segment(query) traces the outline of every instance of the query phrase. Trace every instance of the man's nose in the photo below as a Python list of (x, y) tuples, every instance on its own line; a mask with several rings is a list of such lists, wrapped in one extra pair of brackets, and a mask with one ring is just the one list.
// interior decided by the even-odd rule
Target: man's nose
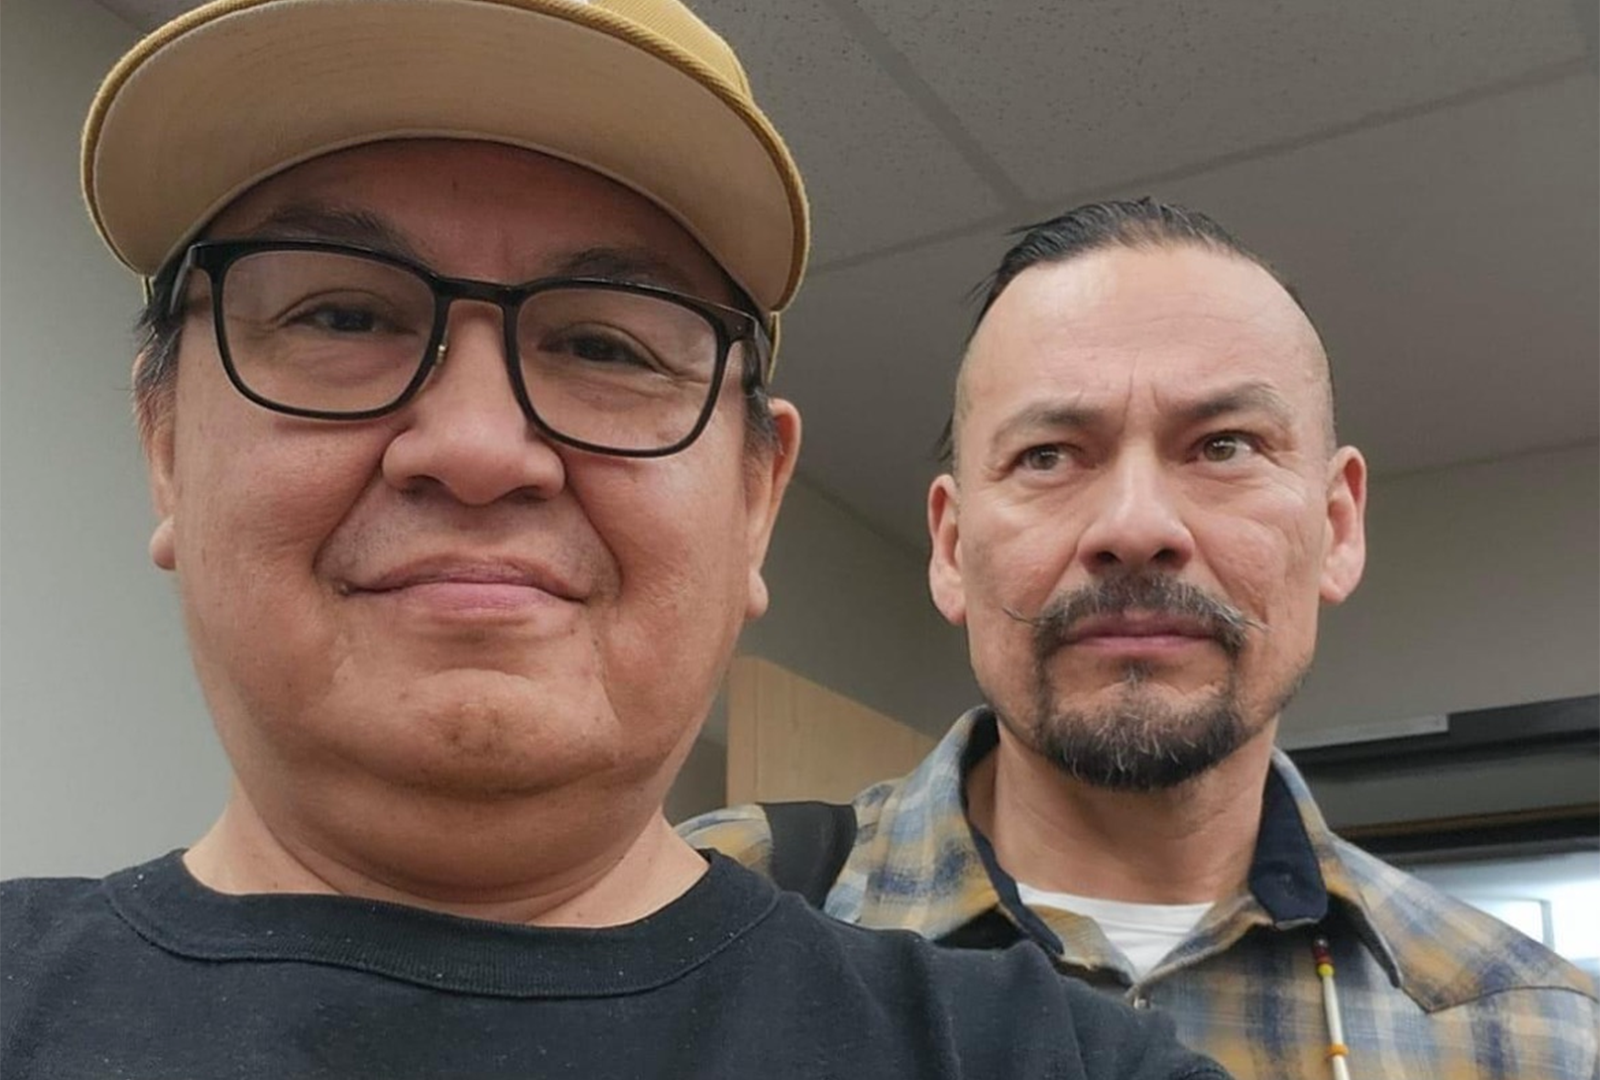
[(1078, 560), (1093, 574), (1131, 573), (1149, 569), (1171, 572), (1184, 568), (1194, 555), (1194, 540), (1185, 517), (1188, 507), (1175, 479), (1154, 451), (1137, 450), (1120, 453), (1097, 480), (1087, 510), (1088, 520), (1078, 544)]
[(494, 305), (458, 301), (452, 309), (441, 353), (425, 385), (402, 413), (406, 423), (387, 448), (382, 465), (384, 476), (392, 485), (408, 492), (437, 487), (465, 505), (485, 505), (508, 496), (549, 499), (565, 484), (565, 462), (522, 411), (509, 378), (501, 313)]

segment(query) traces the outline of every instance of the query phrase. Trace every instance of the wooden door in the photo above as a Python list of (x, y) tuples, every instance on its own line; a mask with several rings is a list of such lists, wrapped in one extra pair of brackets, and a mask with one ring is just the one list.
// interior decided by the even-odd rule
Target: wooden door
[(762, 658), (738, 657), (731, 667), (727, 684), (728, 731), (727, 796), (729, 804), (805, 799), (845, 802), (863, 788), (879, 780), (900, 776), (914, 768), (935, 746), (935, 738)]

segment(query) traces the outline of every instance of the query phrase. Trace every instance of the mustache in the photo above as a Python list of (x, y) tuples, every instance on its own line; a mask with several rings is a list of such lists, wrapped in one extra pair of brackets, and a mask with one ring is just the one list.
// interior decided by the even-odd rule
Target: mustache
[(1199, 587), (1164, 574), (1135, 574), (1111, 578), (1052, 596), (1036, 616), (1026, 616), (1008, 607), (1001, 607), (1006, 616), (1033, 627), (1035, 653), (1041, 660), (1065, 645), (1080, 622), (1091, 617), (1137, 612), (1176, 616), (1196, 621), (1231, 658), (1244, 650), (1249, 630), (1266, 630), (1263, 624)]

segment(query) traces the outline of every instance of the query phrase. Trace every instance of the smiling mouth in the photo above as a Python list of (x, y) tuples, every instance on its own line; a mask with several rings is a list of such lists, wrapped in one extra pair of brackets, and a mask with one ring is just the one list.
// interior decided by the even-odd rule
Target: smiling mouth
[(401, 566), (368, 580), (346, 584), (342, 590), (345, 596), (391, 601), (433, 614), (452, 616), (495, 615), (522, 615), (544, 608), (562, 607), (583, 602), (583, 593), (562, 578), (541, 567), (512, 561), (436, 559)]

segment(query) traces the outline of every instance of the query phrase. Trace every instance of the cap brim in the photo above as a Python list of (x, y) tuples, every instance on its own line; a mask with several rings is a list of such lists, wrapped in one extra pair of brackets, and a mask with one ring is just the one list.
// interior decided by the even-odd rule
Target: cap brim
[(141, 43), (109, 76), (91, 110), (83, 140), (83, 183), (91, 215), (110, 248), (134, 271), (151, 276), (227, 204), (264, 178), (324, 153), (388, 138), (433, 137), (485, 140), (543, 152), (584, 166), (636, 190), (677, 219), (766, 311), (782, 310), (800, 283), (808, 241), (806, 205), (797, 170), (775, 131), (727, 78), (651, 32), (604, 9), (572, 0), (222, 0), (176, 21)]

